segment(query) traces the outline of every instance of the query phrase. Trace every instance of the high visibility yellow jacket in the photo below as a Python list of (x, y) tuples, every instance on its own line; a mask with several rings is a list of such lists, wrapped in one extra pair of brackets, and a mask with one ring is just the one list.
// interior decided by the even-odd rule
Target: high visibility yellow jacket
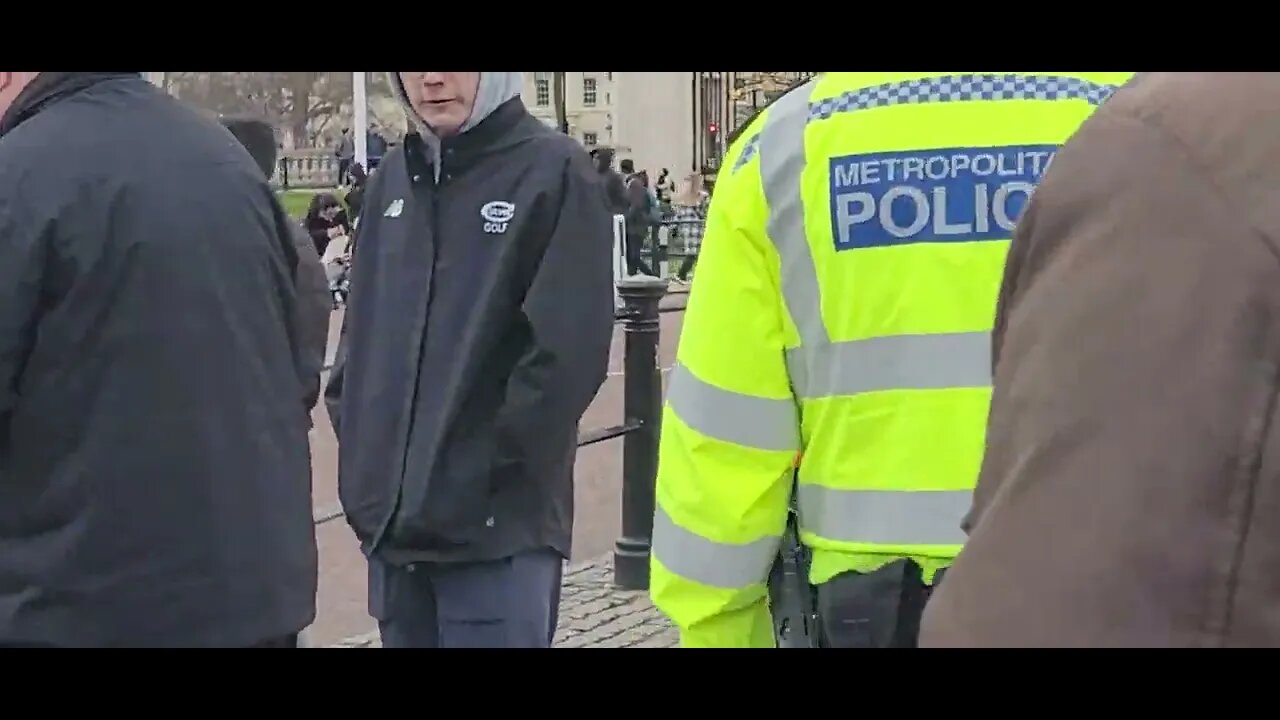
[(651, 596), (680, 629), (683, 646), (773, 647), (766, 586), (795, 481), (802, 541), (814, 551), (809, 580), (816, 585), (848, 570), (869, 571), (898, 558), (911, 557), (924, 566), (927, 582), (956, 556), (963, 544), (962, 517), (967, 511), (980, 466), (991, 387), (989, 338), (1012, 225), (1060, 146), (1131, 73), (825, 73), (784, 96), (759, 116), (728, 152), (716, 187), (664, 408), (653, 540)]

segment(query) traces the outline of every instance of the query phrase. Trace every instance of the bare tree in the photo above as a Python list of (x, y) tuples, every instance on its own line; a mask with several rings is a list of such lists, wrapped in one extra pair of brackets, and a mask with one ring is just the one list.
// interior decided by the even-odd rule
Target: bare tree
[(212, 113), (253, 113), (263, 117), (278, 127), (286, 130), (294, 145), (312, 145), (334, 120), (350, 113), (351, 89), (351, 73), (311, 72), (205, 73), (195, 72), (175, 72), (166, 74), (167, 89), (182, 100)]

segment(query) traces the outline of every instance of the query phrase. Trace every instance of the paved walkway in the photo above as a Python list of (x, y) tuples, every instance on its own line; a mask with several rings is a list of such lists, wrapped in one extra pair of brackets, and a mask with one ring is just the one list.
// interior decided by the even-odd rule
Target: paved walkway
[[(564, 577), (560, 615), (555, 647), (560, 648), (606, 647), (611, 648), (662, 648), (677, 647), (678, 641), (675, 629), (649, 602), (647, 592), (618, 590), (613, 584), (612, 557), (606, 556), (590, 563), (571, 568)], [(371, 632), (341, 642), (329, 647), (350, 648), (375, 648), (380, 646), (377, 632)]]

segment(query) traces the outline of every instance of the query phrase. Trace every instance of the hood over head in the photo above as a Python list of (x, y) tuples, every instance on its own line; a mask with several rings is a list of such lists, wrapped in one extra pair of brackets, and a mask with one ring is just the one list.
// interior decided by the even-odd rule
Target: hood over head
[[(477, 92), (470, 116), (457, 133), (464, 134), (484, 120), (500, 106), (521, 94), (523, 87), (523, 72), (480, 72)], [(388, 79), (406, 113), (411, 127), (420, 134), (429, 154), (428, 158), (438, 179), (440, 168), (440, 139), (418, 114), (410, 102), (398, 72), (389, 72)]]

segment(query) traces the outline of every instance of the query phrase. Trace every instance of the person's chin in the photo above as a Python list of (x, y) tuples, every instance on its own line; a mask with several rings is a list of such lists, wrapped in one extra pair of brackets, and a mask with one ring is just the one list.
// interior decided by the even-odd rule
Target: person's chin
[(424, 124), (434, 131), (438, 131), (442, 128), (448, 128), (454, 124), (450, 117), (436, 113), (419, 113), (420, 118)]

